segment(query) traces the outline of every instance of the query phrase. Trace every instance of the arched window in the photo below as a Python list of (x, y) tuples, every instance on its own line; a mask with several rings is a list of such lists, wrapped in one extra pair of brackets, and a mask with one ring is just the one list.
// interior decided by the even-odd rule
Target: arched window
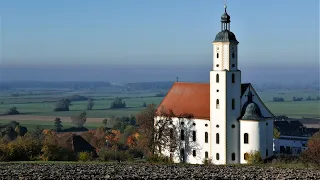
[(181, 130), (181, 135), (180, 133), (181, 140), (184, 140), (184, 130)]
[(219, 53), (218, 54), (217, 52), (216, 57), (219, 58)]
[(232, 99), (232, 110), (236, 109), (235, 108), (235, 99)]
[(196, 131), (193, 131), (193, 140), (195, 143), (196, 139)]
[(205, 154), (205, 158), (208, 158), (208, 152), (206, 150)]
[(181, 162), (185, 162), (185, 152), (183, 147), (180, 151)]
[(193, 155), (195, 158), (196, 154), (196, 150), (193, 150)]
[(249, 140), (248, 133), (245, 133), (244, 136), (244, 144), (248, 144), (248, 138)]
[(219, 144), (219, 133), (216, 133), (216, 144)]
[(216, 83), (219, 83), (219, 74), (216, 74)]
[(235, 153), (232, 153), (232, 161), (236, 160), (235, 159)]
[(232, 74), (232, 83), (235, 83), (235, 74)]
[(170, 128), (170, 139), (173, 139), (173, 130), (174, 129)]
[(235, 53), (233, 52), (232, 54), (232, 58), (235, 58)]
[(249, 155), (250, 154), (246, 153), (244, 155), (244, 160), (248, 160)]
[(219, 153), (216, 153), (216, 160), (219, 160)]
[(205, 132), (205, 143), (208, 143), (208, 132)]
[(217, 99), (216, 102), (216, 109), (219, 109), (219, 99)]

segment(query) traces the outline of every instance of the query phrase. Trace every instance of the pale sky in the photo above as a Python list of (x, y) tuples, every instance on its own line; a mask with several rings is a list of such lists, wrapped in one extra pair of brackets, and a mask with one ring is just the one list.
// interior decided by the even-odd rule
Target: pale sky
[[(1, 64), (114, 64), (118, 65), (137, 64), (163, 65), (168, 64), (212, 64), (212, 42), (220, 29), (220, 18), (223, 13), (224, 0), (134, 0), (96, 0), (92, 1), (82, 0), (0, 0), (1, 30)], [(239, 63), (248, 64), (289, 65), (319, 65), (319, 0), (271, 0), (267, 1), (247, 0), (229, 0), (227, 10), (231, 18), (231, 31), (234, 32), (239, 42)]]

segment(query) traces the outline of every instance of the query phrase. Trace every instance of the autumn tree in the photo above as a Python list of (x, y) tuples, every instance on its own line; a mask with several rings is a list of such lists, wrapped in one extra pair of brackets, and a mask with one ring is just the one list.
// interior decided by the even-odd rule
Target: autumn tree
[(278, 129), (276, 128), (274, 128), (273, 135), (274, 138), (280, 138), (280, 133)]
[(320, 132), (317, 132), (309, 139), (307, 145), (308, 149), (303, 152), (301, 156), (302, 160), (306, 163), (309, 163), (314, 164), (320, 166)]
[(156, 115), (156, 107), (154, 104), (150, 104), (143, 110), (136, 115), (136, 119), (138, 126), (138, 130), (141, 135), (138, 140), (138, 146), (143, 150), (145, 154), (150, 155), (154, 154), (154, 118)]
[(115, 146), (117, 145), (121, 136), (121, 134), (119, 130), (112, 130), (111, 132), (107, 132), (106, 138), (107, 142), (107, 145), (108, 147)]
[(79, 115), (71, 117), (72, 123), (76, 126), (74, 127), (81, 128), (82, 128), (86, 121), (87, 115), (85, 111), (82, 111)]
[(138, 146), (146, 148), (143, 151), (149, 155), (157, 154), (161, 156), (164, 151), (172, 148), (173, 144), (177, 144), (178, 139), (177, 136), (176, 128), (173, 122), (173, 118), (176, 117), (171, 110), (167, 110), (163, 108), (157, 110), (154, 104), (151, 104), (137, 115), (138, 131), (140, 135), (138, 142)]

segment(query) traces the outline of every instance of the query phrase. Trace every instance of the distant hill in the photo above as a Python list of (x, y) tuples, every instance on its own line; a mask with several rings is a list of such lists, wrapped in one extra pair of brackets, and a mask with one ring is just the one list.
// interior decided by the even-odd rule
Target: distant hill
[(142, 82), (130, 83), (126, 84), (126, 88), (129, 90), (167, 90), (171, 88), (174, 82), (170, 81), (161, 81), (157, 82)]
[(6, 82), (1, 82), (0, 85), (0, 89), (6, 89), (25, 88), (49, 88), (47, 89), (56, 88), (62, 88), (73, 89), (92, 88), (98, 88), (109, 87), (111, 86), (110, 82), (106, 82), (98, 81), (94, 82), (76, 81), (53, 82), (35, 81), (10, 81)]

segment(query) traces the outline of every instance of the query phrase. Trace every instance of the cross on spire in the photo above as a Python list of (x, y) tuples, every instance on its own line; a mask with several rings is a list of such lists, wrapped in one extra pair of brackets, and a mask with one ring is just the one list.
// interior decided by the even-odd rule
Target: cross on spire
[(179, 82), (179, 77), (176, 77), (176, 82)]

